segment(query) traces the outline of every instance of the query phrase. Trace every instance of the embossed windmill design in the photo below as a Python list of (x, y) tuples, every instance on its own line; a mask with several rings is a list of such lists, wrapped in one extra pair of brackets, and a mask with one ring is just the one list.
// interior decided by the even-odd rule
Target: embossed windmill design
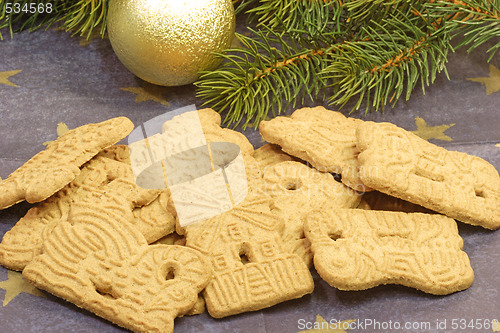
[(133, 225), (133, 202), (141, 199), (141, 191), (133, 183), (119, 179), (112, 181), (106, 191), (95, 191), (84, 200), (72, 205), (66, 220), (58, 224), (44, 242), (43, 253), (27, 265), (22, 276), (37, 286), (130, 330), (138, 332), (173, 332), (173, 324), (174, 318), (187, 312), (194, 306), (199, 293), (207, 284), (211, 276), (210, 265), (198, 251), (184, 247), (163, 245), (148, 245), (144, 237)]
[[(94, 192), (109, 191), (110, 182), (117, 179), (126, 180), (133, 184), (134, 179), (128, 158), (128, 148), (124, 151), (122, 146), (116, 146), (112, 149), (107, 150), (106, 154), (116, 159), (107, 158), (103, 152), (84, 165), (75, 179), (61, 190), (43, 202), (32, 208), (28, 212), (10, 231), (5, 234), (0, 245), (0, 264), (15, 270), (22, 270), (33, 258), (41, 253), (43, 242), (57, 225), (67, 218), (70, 207), (73, 202), (77, 202)], [(135, 225), (150, 244), (167, 231), (174, 228), (174, 218), (168, 210), (168, 194), (162, 191), (159, 197), (159, 191), (143, 190), (140, 198), (136, 198), (136, 206), (133, 210)], [(125, 162), (118, 162), (119, 158)]]

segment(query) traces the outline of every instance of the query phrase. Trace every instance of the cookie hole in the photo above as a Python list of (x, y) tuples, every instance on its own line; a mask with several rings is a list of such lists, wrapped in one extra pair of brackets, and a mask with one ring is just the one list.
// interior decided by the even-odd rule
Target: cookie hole
[(174, 267), (170, 266), (168, 266), (165, 271), (165, 280), (167, 281), (172, 280), (174, 279), (176, 274), (175, 269)]
[(290, 182), (285, 185), (286, 190), (293, 191), (298, 190), (302, 185), (299, 179), (296, 180), (291, 182)]
[(481, 198), (485, 198), (485, 194), (483, 189), (477, 188), (475, 186), (475, 194), (476, 196)]
[(328, 237), (334, 241), (338, 241), (337, 240), (342, 238), (342, 233), (340, 232), (330, 232), (329, 234), (328, 232)]
[(248, 244), (242, 244), (242, 245), (239, 251), (239, 258), (242, 264), (244, 265), (250, 263), (251, 261), (250, 248), (249, 250)]
[(240, 262), (241, 260), (242, 264), (246, 264), (250, 262), (249, 258), (248, 257), (245, 253), (240, 253), (239, 258), (240, 256)]

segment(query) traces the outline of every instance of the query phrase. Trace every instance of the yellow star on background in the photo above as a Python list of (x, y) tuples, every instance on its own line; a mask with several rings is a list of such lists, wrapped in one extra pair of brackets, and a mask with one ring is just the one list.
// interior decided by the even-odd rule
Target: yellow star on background
[(350, 329), (349, 326), (351, 322), (355, 322), (357, 320), (347, 320), (339, 322), (332, 323), (328, 323), (319, 313), (316, 317), (316, 320), (312, 329), (300, 331), (297, 333), (347, 333), (345, 329)]
[(495, 145), (496, 147), (500, 148), (500, 143), (499, 143)]
[(163, 96), (167, 91), (168, 87), (159, 86), (144, 82), (140, 87), (135, 87), (119, 88), (124, 91), (130, 92), (137, 95), (136, 98), (136, 103), (152, 100), (152, 101), (160, 103), (164, 105), (169, 106), (169, 104)]
[(467, 81), (468, 80), (481, 83), (481, 84), (485, 85), (486, 89), (486, 93), (487, 95), (491, 94), (500, 90), (500, 70), (493, 65), (490, 65), (489, 68), (489, 77), (487, 77), (467, 78)]
[(500, 332), (500, 322), (497, 321), (499, 320), (493, 320), (492, 323), (492, 328), (493, 332)]
[(446, 130), (455, 125), (455, 123), (450, 124), (450, 125), (428, 126), (425, 120), (419, 117), (415, 117), (415, 123), (417, 127), (417, 130), (411, 132), (426, 140), (433, 139), (441, 140), (446, 141), (453, 141), (453, 139), (445, 134), (444, 133)]
[(3, 302), (3, 307), (5, 307), (10, 301), (23, 292), (31, 294), (37, 296), (42, 297), (46, 296), (38, 289), (32, 285), (22, 279), (22, 273), (8, 270), (8, 279), (4, 281), (0, 281), (0, 288), (6, 290), (6, 293)]
[[(58, 137), (62, 135), (68, 131), (69, 131), (69, 129), (67, 125), (65, 123), (61, 122), (57, 124), (57, 133)], [(46, 146), (52, 142), (54, 141), (47, 141), (42, 144), (45, 146)]]
[(17, 74), (23, 70), (14, 70), (12, 71), (8, 71), (0, 72), (0, 84), (2, 84), (10, 86), (17, 87), (17, 85), (9, 81), (9, 77), (10, 77)]

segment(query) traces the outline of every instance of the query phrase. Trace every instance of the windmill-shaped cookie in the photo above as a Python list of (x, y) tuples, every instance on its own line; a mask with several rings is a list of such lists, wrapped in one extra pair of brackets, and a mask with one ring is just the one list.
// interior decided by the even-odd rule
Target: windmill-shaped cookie
[(27, 265), (23, 272), (23, 277), (38, 287), (75, 304), (121, 326), (136, 332), (173, 332), (174, 318), (188, 312), (197, 302), (198, 294), (209, 282), (211, 275), (210, 265), (198, 251), (184, 247), (164, 245), (148, 245), (144, 237), (129, 221), (133, 219), (132, 203), (139, 194), (136, 187), (125, 181), (118, 179), (112, 181), (109, 187), (112, 191), (104, 192), (95, 191), (83, 200), (72, 205), (66, 220), (57, 225), (43, 243), (43, 252)]

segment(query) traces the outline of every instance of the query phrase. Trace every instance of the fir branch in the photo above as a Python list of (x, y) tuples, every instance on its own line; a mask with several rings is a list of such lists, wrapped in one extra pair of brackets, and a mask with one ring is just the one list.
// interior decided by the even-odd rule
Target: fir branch
[(310, 34), (314, 34), (318, 31), (324, 32), (331, 21), (334, 22), (340, 18), (341, 10), (341, 2), (337, 0), (320, 0), (322, 1), (298, 0), (293, 1), (287, 0), (260, 0), (260, 5), (248, 11), (249, 14), (255, 14), (258, 18), (259, 26), (266, 26), (276, 31), (284, 31), (288, 32), (297, 31), (304, 31)]
[(247, 8), (252, 6), (258, 2), (258, 0), (232, 0), (232, 3), (235, 9), (235, 14), (237, 15), (244, 12)]
[(368, 26), (364, 32), (367, 37), (363, 41), (346, 43), (341, 52), (334, 57), (329, 58), (330, 65), (322, 71), (323, 79), (332, 79), (338, 91), (328, 99), (329, 103), (341, 107), (353, 99), (358, 98), (352, 110), (359, 109), (364, 101), (366, 105), (365, 113), (372, 109), (384, 109), (385, 105), (396, 102), (406, 90), (405, 97), (407, 101), (419, 80), (423, 91), (427, 85), (434, 82), (437, 74), (445, 69), (448, 50), (452, 50), (448, 33), (436, 24), (432, 32), (427, 32), (428, 26), (409, 25), (407, 21), (391, 18)]
[(195, 84), (198, 88), (197, 96), (206, 100), (205, 105), (210, 104), (220, 112), (227, 110), (231, 110), (224, 123), (239, 125), (243, 121), (243, 127), (248, 126), (253, 120), (253, 126), (257, 126), (260, 120), (264, 119), (270, 111), (275, 116), (287, 107), (290, 102), (293, 106), (299, 100), (303, 100), (307, 97), (314, 98), (324, 84), (316, 74), (326, 66), (325, 59), (325, 53), (323, 49), (303, 49), (291, 39), (287, 39), (270, 29), (260, 31), (251, 30), (257, 38), (251, 38), (238, 34), (238, 38), (245, 48), (228, 50), (228, 54), (220, 54), (226, 61), (219, 69), (209, 72), (204, 72), (200, 78)]
[[(49, 25), (53, 22), (57, 21), (60, 17), (60, 12), (59, 7), (62, 3), (60, 1), (42, 0), (37, 0), (36, 5), (43, 5), (44, 7), (49, 4), (51, 5), (51, 13), (41, 13), (37, 10), (35, 13), (27, 13), (21, 9), (17, 14), (14, 10), (15, 6), (20, 6), (16, 8), (29, 8), (30, 3), (34, 1), (26, 0), (0, 0), (0, 29), (8, 29), (12, 39), (14, 31), (15, 32), (27, 30), (33, 31), (40, 28), (45, 25)], [(7, 13), (7, 4), (10, 4), (12, 11), (11, 13)], [(0, 32), (0, 40), (3, 40), (3, 36)]]
[[(440, 17), (445, 20), (447, 29), (454, 34), (452, 36), (462, 38), (456, 47), (468, 46), (468, 52), (472, 51), (481, 45), (494, 38), (500, 37), (500, 0), (441, 0), (434, 2), (430, 2), (426, 4), (426, 10), (430, 16), (436, 18)], [(496, 52), (500, 47), (500, 41), (487, 50), (489, 54), (488, 63), (492, 59)]]
[(343, 6), (348, 14), (350, 20), (357, 21), (368, 21), (375, 20), (378, 18), (383, 18), (392, 13), (393, 15), (395, 9), (400, 12), (404, 12), (404, 7), (410, 6), (419, 1), (405, 0), (352, 0), (350, 1), (344, 1)]
[[(198, 88), (198, 96), (206, 100), (205, 105), (209, 104), (219, 111), (230, 110), (224, 122), (238, 124), (244, 119), (243, 128), (252, 122), (255, 126), (270, 113), (274, 116), (286, 109), (283, 99), (293, 105), (307, 97), (312, 99), (327, 91), (332, 93), (328, 103), (343, 106), (357, 96), (357, 101), (353, 109), (358, 109), (363, 102), (377, 110), (392, 102), (396, 102), (406, 88), (407, 99), (419, 80), (423, 88), (435, 79), (436, 73), (443, 70), (447, 52), (451, 47), (448, 34), (435, 22), (414, 14), (414, 6), (401, 6), (404, 11), (392, 7), (383, 19), (376, 12), (364, 17), (378, 17), (367, 22), (352, 22), (348, 17), (339, 24), (328, 23), (332, 30), (321, 34), (321, 38), (307, 34), (312, 30), (290, 31), (279, 34), (266, 27), (265, 32), (254, 31), (255, 39), (239, 36), (246, 48), (230, 50), (231, 54), (221, 56), (228, 61), (216, 71), (204, 74), (196, 84)], [(355, 32), (342, 35), (347, 25), (353, 27)], [(364, 11), (367, 7), (361, 5), (349, 11), (354, 14), (358, 10)], [(319, 32), (312, 29), (314, 35)], [(294, 41), (293, 47), (288, 46)]]
[[(24, 11), (6, 13), (6, 3), (15, 4), (19, 4), (20, 8), (28, 7), (34, 0), (0, 0), (0, 29), (7, 28), (10, 32), (12, 38), (14, 33), (26, 30), (33, 31), (43, 27), (46, 29), (57, 23), (61, 23), (66, 31), (72, 32), (73, 35), (79, 35), (89, 38), (94, 30), (99, 29), (101, 36), (104, 36), (106, 29), (106, 20), (108, 4), (108, 0), (77, 0), (73, 1), (57, 0), (37, 0), (36, 4), (51, 5), (53, 10), (49, 13), (39, 13), (38, 11), (34, 13), (27, 13)], [(4, 38), (0, 33), (0, 39)]]
[(71, 5), (68, 5), (65, 9), (65, 14), (62, 20), (67, 31), (71, 31), (74, 35), (78, 34), (81, 36), (85, 36), (89, 39), (94, 29), (101, 27), (100, 28), (100, 32), (101, 36), (104, 36), (106, 29), (106, 23), (108, 4), (108, 0), (81, 0), (75, 2)]
[[(425, 92), (425, 87), (433, 83), (438, 73), (444, 71), (448, 53), (453, 50), (450, 40), (461, 32), (465, 36), (458, 46), (468, 45), (471, 50), (492, 38), (500, 36), (499, 15), (500, 0), (436, 0), (428, 2), (419, 0), (354, 0), (348, 1), (260, 0), (260, 5), (249, 12), (259, 15), (261, 32), (254, 32), (255, 38), (240, 37), (245, 48), (229, 50), (230, 54), (220, 54), (226, 61), (222, 67), (212, 73), (204, 73), (197, 83), (199, 97), (219, 111), (229, 111), (224, 122), (237, 124), (243, 121), (244, 127), (251, 123), (255, 126), (269, 115), (279, 114), (290, 104), (294, 105), (306, 97), (315, 98), (327, 91), (330, 95), (328, 103), (342, 107), (354, 100), (352, 110), (359, 109), (364, 103), (367, 110), (383, 110), (386, 105), (395, 103), (403, 96), (408, 100), (418, 84)], [(491, 58), (500, 46), (498, 42), (489, 50)], [(293, 47), (288, 47), (289, 41), (294, 41)], [(266, 28), (264, 24), (269, 24), (273, 29)]]

